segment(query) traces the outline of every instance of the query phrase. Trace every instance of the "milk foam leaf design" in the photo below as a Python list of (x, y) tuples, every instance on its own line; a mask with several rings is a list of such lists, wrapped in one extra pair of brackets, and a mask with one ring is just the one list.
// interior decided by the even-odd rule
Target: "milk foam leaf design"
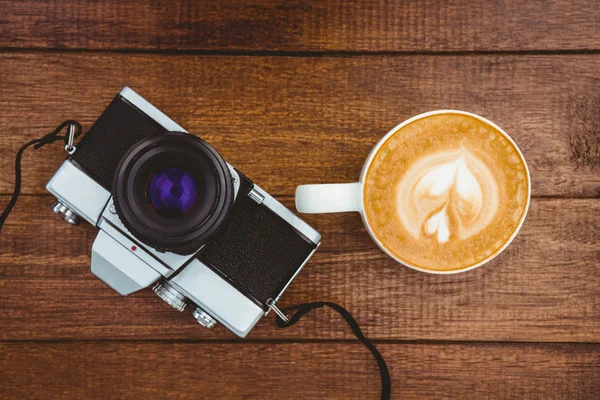
[(455, 210), (459, 215), (459, 217), (464, 223), (469, 224), (473, 223), (480, 213), (483, 201), (483, 196), (482, 189), (476, 178), (466, 164), (464, 157), (462, 157), (457, 168), (455, 182), (456, 194), (458, 195), (458, 199), (454, 202)]
[(449, 227), (449, 222), (447, 214), (447, 207), (445, 207), (440, 211), (433, 215), (426, 221), (425, 228), (426, 233), (429, 235), (437, 234), (437, 239), (439, 243), (444, 243), (448, 241), (450, 236)]
[(399, 218), (402, 224), (413, 237), (419, 238), (423, 235), (433, 238), (440, 244), (453, 240), (463, 240), (477, 233), (491, 222), (498, 207), (498, 186), (494, 177), (487, 165), (466, 149), (462, 148), (457, 150), (439, 152), (419, 159), (410, 167), (401, 179), (398, 187), (397, 208)]
[(419, 180), (416, 191), (422, 192), (426, 192), (430, 195), (435, 197), (443, 195), (447, 193), (454, 181), (459, 160), (449, 163), (443, 164), (434, 168), (421, 179)]

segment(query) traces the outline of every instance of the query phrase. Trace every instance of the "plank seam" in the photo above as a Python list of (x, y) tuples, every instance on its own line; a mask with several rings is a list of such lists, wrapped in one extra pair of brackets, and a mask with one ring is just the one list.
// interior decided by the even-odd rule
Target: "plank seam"
[[(562, 199), (583, 200), (596, 199), (600, 199), (600, 196), (584, 196), (550, 195), (532, 195), (531, 199), (551, 200)], [(21, 193), (19, 198), (29, 197), (33, 198), (40, 197), (45, 197), (52, 198), (53, 196), (48, 193)], [(269, 193), (274, 197), (282, 199), (289, 198), (293, 198), (293, 194), (285, 194)], [(0, 192), (0, 197), (7, 197), (12, 196), (12, 193)]]
[[(29, 343), (50, 344), (83, 343), (133, 343), (138, 344), (142, 343), (151, 344), (260, 344), (349, 344), (363, 345), (358, 340), (354, 339), (250, 339), (243, 340), (235, 339), (200, 339), (196, 340), (190, 339), (76, 339), (15, 339), (13, 340), (0, 340), (0, 344), (25, 344)], [(564, 345), (571, 345), (600, 347), (600, 342), (581, 342), (559, 341), (505, 341), (493, 340), (489, 341), (481, 340), (429, 340), (373, 339), (372, 342), (376, 344), (387, 345), (461, 345), (484, 346), (495, 345), (499, 346), (508, 345), (539, 345), (543, 346)]]
[(363, 51), (289, 51), (267, 50), (256, 51), (236, 50), (201, 50), (152, 49), (124, 48), (112, 48), (102, 49), (80, 48), (12, 47), (0, 47), (0, 51), (6, 53), (97, 53), (166, 55), (221, 56), (272, 57), (297, 57), (301, 58), (322, 57), (347, 57), (380, 56), (479, 56), (502, 55), (592, 55), (600, 54), (600, 49), (563, 49), (541, 50), (476, 50), (456, 51), (452, 50), (446, 51)]

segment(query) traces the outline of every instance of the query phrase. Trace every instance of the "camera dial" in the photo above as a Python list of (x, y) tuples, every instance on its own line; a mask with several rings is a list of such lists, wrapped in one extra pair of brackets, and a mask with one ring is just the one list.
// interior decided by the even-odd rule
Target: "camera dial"
[(156, 284), (153, 289), (156, 295), (174, 308), (181, 312), (184, 310), (187, 304), (187, 298), (176, 289), (167, 282), (163, 281)]
[(68, 207), (61, 202), (57, 200), (52, 207), (53, 211), (70, 224), (76, 226), (80, 224), (80, 217)]
[(193, 313), (193, 316), (200, 325), (206, 328), (212, 329), (215, 325), (216, 327), (217, 322), (215, 319), (199, 307), (196, 307), (196, 308)]

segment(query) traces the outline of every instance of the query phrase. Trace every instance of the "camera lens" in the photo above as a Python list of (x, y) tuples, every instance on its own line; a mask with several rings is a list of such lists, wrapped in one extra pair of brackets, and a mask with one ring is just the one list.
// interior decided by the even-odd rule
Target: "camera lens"
[(140, 241), (162, 251), (168, 251), (180, 254), (191, 254), (198, 250), (214, 236), (227, 218), (234, 198), (233, 183), (229, 167), (214, 148), (204, 141), (190, 134), (166, 131), (163, 135), (143, 140), (137, 143), (126, 152), (118, 165), (113, 182), (113, 197), (117, 213), (121, 221), (128, 231)]
[(198, 186), (193, 176), (184, 169), (175, 167), (160, 170), (151, 174), (146, 185), (146, 197), (153, 210), (158, 214), (162, 216), (171, 218), (183, 216), (193, 208), (198, 198)]

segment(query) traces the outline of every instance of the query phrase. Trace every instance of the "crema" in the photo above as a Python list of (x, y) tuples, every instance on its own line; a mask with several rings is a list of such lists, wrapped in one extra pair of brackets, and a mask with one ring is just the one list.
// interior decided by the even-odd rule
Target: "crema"
[(438, 271), (452, 271), (471, 267), (484, 262), (502, 250), (516, 232), (526, 214), (530, 187), (526, 164), (513, 141), (498, 129), (472, 116), (451, 112), (428, 116), (405, 125), (388, 138), (378, 149), (366, 174), (364, 184), (364, 212), (374, 234), (386, 249), (405, 263), (419, 268)]

